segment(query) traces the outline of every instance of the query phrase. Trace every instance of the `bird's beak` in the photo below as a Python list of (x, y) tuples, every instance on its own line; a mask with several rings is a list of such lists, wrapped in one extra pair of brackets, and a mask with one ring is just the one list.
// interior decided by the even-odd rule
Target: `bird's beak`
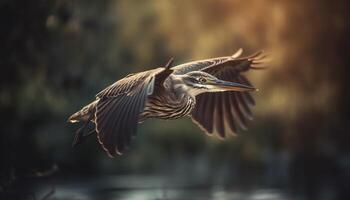
[(221, 91), (254, 91), (258, 90), (256, 88), (251, 86), (238, 83), (233, 82), (225, 81), (218, 79), (217, 80), (213, 80), (208, 82), (208, 85), (210, 85), (214, 88)]

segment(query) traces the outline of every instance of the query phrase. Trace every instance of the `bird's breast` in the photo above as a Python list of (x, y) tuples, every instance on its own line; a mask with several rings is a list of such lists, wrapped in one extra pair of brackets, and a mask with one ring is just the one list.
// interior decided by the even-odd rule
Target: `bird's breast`
[(181, 98), (176, 98), (168, 96), (149, 96), (144, 110), (140, 115), (140, 119), (152, 118), (167, 119), (175, 119), (183, 117), (189, 115), (195, 105), (195, 99), (189, 96), (185, 96)]

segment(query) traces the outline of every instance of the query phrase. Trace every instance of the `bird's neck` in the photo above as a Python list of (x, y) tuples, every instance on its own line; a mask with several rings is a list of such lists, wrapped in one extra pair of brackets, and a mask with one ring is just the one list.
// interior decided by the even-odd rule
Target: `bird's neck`
[(165, 82), (166, 85), (164, 86), (171, 90), (171, 93), (173, 93), (174, 97), (179, 100), (183, 100), (187, 97), (191, 97), (191, 98), (195, 99), (195, 95), (191, 95), (190, 89), (187, 85), (183, 84), (183, 82), (180, 75), (170, 75), (167, 82)]

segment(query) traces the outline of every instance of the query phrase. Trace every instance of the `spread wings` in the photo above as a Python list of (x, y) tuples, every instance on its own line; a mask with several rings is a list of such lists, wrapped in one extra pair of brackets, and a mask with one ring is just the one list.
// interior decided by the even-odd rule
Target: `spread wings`
[(99, 143), (100, 143), (109, 156), (113, 157), (118, 154), (122, 154), (123, 150), (129, 146), (132, 137), (136, 134), (136, 130), (139, 114), (143, 111), (145, 104), (148, 95), (152, 94), (155, 83), (161, 82), (173, 71), (168, 68), (159, 68), (147, 71), (136, 74), (132, 74), (122, 79), (111, 85), (96, 95), (97, 99), (99, 100), (96, 106), (95, 119), (95, 126)]
[[(246, 129), (248, 120), (252, 120), (251, 108), (256, 104), (250, 93), (246, 92), (219, 92), (217, 93), (205, 93), (201, 94), (196, 97), (196, 106), (191, 114), (192, 120), (209, 135), (213, 135), (215, 133), (221, 138), (225, 137), (227, 133), (236, 134), (238, 129), (239, 128)], [(189, 63), (186, 64), (190, 66), (190, 70), (201, 70), (211, 74), (222, 80), (241, 83), (248, 85), (252, 85), (242, 73), (251, 69), (263, 69), (263, 59), (267, 56), (262, 53), (264, 52), (259, 52), (251, 56), (238, 58), (242, 51), (240, 50), (232, 56), (216, 58)], [(181, 66), (174, 67), (175, 73), (187, 73), (188, 68), (185, 64)]]

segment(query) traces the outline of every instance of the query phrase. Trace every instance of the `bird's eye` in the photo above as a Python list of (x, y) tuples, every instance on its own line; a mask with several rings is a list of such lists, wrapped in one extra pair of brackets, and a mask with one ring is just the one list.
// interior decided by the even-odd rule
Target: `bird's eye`
[(201, 77), (201, 78), (198, 79), (200, 83), (205, 83), (206, 81), (206, 79)]

